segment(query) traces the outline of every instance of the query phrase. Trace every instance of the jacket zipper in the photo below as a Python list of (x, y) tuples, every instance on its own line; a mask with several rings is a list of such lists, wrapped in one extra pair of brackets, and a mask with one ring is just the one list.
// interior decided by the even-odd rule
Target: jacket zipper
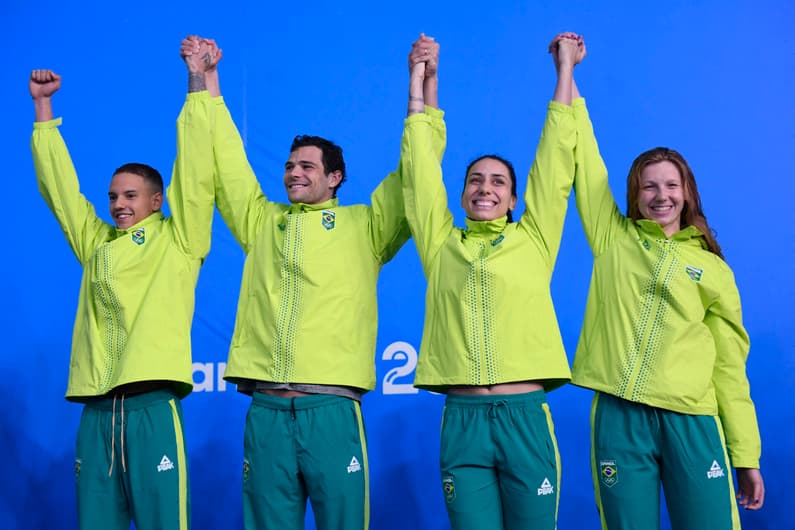
[(643, 330), (642, 339), (639, 345), (635, 362), (624, 394), (627, 398), (631, 399), (636, 390), (635, 385), (636, 385), (638, 376), (643, 366), (647, 351), (650, 336), (658, 322), (658, 316), (660, 306), (663, 302), (662, 292), (665, 285), (660, 283), (660, 278), (666, 278), (673, 262), (672, 242), (666, 238), (662, 247), (662, 255), (660, 259), (663, 263), (663, 265), (653, 279), (653, 287), (652, 304), (646, 325)]

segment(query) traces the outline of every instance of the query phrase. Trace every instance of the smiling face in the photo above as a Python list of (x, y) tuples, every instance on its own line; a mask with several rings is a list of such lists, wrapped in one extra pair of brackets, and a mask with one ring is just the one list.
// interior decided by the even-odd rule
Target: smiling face
[(163, 202), (163, 194), (159, 191), (153, 191), (151, 186), (142, 176), (127, 172), (120, 172), (113, 176), (108, 194), (110, 213), (118, 229), (126, 229), (138, 223), (155, 212), (160, 210)]
[(290, 203), (318, 204), (330, 200), (334, 195), (335, 188), (339, 185), (342, 178), (341, 171), (333, 171), (326, 174), (322, 159), (322, 150), (318, 147), (310, 145), (296, 148), (292, 151), (288, 160), (285, 164), (284, 184)]
[(516, 204), (516, 197), (512, 191), (512, 180), (510, 171), (504, 163), (492, 158), (482, 158), (472, 165), (467, 175), (462, 197), (462, 206), (468, 218), (479, 221), (488, 221), (498, 219), (506, 215), (509, 210), (513, 210)]
[(645, 166), (640, 174), (640, 187), (637, 198), (640, 215), (644, 218), (658, 223), (666, 234), (668, 238), (681, 229), (681, 217), (685, 202), (685, 193), (681, 176), (678, 167), (671, 162), (665, 160)]

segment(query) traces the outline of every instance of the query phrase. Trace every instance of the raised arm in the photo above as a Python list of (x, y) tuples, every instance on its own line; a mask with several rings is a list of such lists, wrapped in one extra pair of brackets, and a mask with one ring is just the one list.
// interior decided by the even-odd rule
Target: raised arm
[(204, 42), (210, 47), (211, 62), (204, 76), (207, 89), (211, 97), (217, 97), (221, 96), (220, 85), (217, 66), (224, 54), (213, 39), (204, 39)]
[(433, 38), (422, 34), (413, 44), (408, 59), (410, 77), (408, 115), (424, 111), (425, 106), (438, 109), (438, 65), (440, 45)]
[[(420, 47), (416, 41), (409, 56), (409, 71), (410, 75), (409, 84), (409, 92), (407, 108), (407, 117), (414, 114), (423, 113), (425, 105), (424, 90), (424, 80), (426, 68), (426, 64), (423, 59), (427, 56), (429, 52), (428, 48)], [(421, 42), (424, 37), (423, 35), (418, 42)]]
[(426, 270), (432, 258), (444, 242), (453, 226), (453, 218), (448, 209), (446, 191), (442, 180), (441, 163), (446, 141), (446, 131), (442, 113), (438, 108), (438, 68), (439, 46), (432, 38), (422, 35), (413, 45), (409, 57), (409, 69), (410, 73), (409, 88), (408, 115), (405, 122), (402, 144), (400, 169), (403, 185), (403, 193), (406, 213), (420, 257)]
[[(578, 44), (578, 48), (577, 53), (575, 57), (575, 66), (580, 64), (587, 54), (587, 51), (584, 39), (580, 34), (577, 38)], [(572, 92), (571, 96), (573, 101), (577, 99), (581, 98), (581, 96), (577, 86), (573, 74), (572, 77)]]
[[(577, 132), (577, 143), (575, 149), (575, 172), (574, 187), (577, 209), (588, 241), (594, 257), (598, 256), (609, 247), (628, 221), (620, 212), (609, 186), (607, 170), (601, 156), (587, 108), (575, 82), (572, 77), (572, 102)], [(578, 54), (578, 62), (584, 58), (586, 53), (585, 43), (580, 36), (580, 46)]]
[(214, 113), (213, 104), (207, 91), (204, 76), (206, 71), (213, 66), (211, 46), (201, 41), (195, 54), (181, 53), (188, 72), (188, 95), (177, 122), (177, 153), (171, 183), (167, 192), (176, 238), (186, 254), (202, 259), (209, 253), (214, 203), (212, 145), (211, 135)]
[(31, 141), (31, 146), (39, 191), (60, 225), (75, 255), (81, 263), (85, 263), (93, 251), (94, 245), (112, 228), (97, 217), (93, 206), (80, 192), (78, 179), (65, 143), (58, 130), (61, 119), (54, 120), (51, 99), (61, 84), (61, 77), (51, 70), (32, 70), (29, 82), (30, 93), (34, 103), (35, 117), (34, 129)]
[(428, 114), (433, 131), (433, 146), (437, 157), (441, 163), (446, 145), (446, 131), (443, 119), (443, 112), (439, 109), (438, 98), (438, 70), (440, 46), (433, 37), (428, 37), (424, 33), (413, 43), (408, 59), (408, 65), (410, 78), (409, 85), (409, 96), (407, 116), (421, 112)]
[(537, 148), (535, 158), (529, 173), (525, 196), (526, 209), (519, 222), (520, 226), (539, 239), (545, 251), (551, 274), (559, 248), (567, 207), (567, 203), (574, 174), (574, 160), (573, 151), (576, 140), (573, 114), (571, 106), (573, 70), (578, 47), (577, 40), (572, 38), (560, 38), (552, 53), (557, 73), (557, 77), (553, 99), (549, 104), (545, 123)]
[(32, 70), (29, 82), (29, 90), (34, 103), (35, 117), (35, 122), (43, 122), (53, 120), (52, 102), (51, 101), (53, 95), (61, 87), (61, 77), (51, 70), (41, 70)]
[(204, 85), (212, 97), (213, 105), (212, 149), (215, 168), (214, 186), (215, 200), (218, 209), (231, 232), (246, 252), (255, 238), (265, 211), (271, 205), (266, 200), (254, 173), (247, 159), (243, 142), (220, 92), (219, 74), (217, 66), (223, 55), (214, 40), (193, 36), (182, 41), (182, 53), (186, 55), (198, 54), (202, 44), (209, 47), (209, 64), (204, 73)]
[[(411, 235), (407, 219), (407, 213), (403, 191), (402, 163), (397, 170), (388, 175), (371, 196), (371, 238), (374, 253), (382, 263), (390, 260)], [(427, 91), (425, 85), (425, 63), (433, 51), (438, 59), (438, 45), (430, 38), (423, 35), (414, 43), (409, 59), (410, 80), (407, 116), (425, 113), (425, 93), (436, 102), (435, 84), (428, 84)], [(444, 139), (439, 147), (439, 141), (434, 143), (441, 159), (444, 148)], [(438, 114), (438, 110), (428, 108)], [(436, 121), (441, 121), (439, 116)]]
[(580, 39), (576, 34), (570, 33), (565, 33), (558, 35), (550, 46), (550, 50), (556, 70), (557, 76), (553, 100), (564, 105), (571, 105), (574, 79), (574, 66), (580, 62), (581, 58), (578, 61), (580, 43)]
[(223, 56), (223, 52), (217, 45), (214, 39), (201, 38), (195, 35), (190, 35), (182, 40), (180, 54), (186, 62), (193, 61), (193, 57), (201, 58), (204, 64), (200, 72), (191, 72), (189, 66), (189, 92), (207, 90), (212, 98), (221, 96), (219, 77), (217, 67)]
[(425, 67), (423, 77), (423, 93), (425, 106), (437, 109), (439, 108), (438, 99), (438, 67), (440, 46), (432, 37), (428, 37), (421, 33), (421, 38), (418, 47), (423, 50), (423, 54), (425, 58)]

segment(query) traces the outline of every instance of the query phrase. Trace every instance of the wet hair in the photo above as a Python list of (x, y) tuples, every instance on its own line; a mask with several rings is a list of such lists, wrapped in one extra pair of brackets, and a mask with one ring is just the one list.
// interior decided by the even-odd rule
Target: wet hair
[(145, 182), (149, 185), (153, 193), (162, 193), (164, 188), (162, 176), (156, 169), (148, 165), (140, 163), (126, 163), (115, 170), (112, 176), (122, 173), (128, 173), (137, 175), (143, 178)]
[(647, 166), (665, 161), (672, 163), (678, 170), (681, 178), (684, 194), (684, 203), (681, 214), (681, 227), (693, 226), (703, 233), (709, 251), (724, 259), (721, 248), (717, 241), (715, 234), (709, 226), (702, 208), (700, 197), (693, 172), (683, 156), (675, 150), (664, 147), (658, 147), (641, 153), (634, 161), (630, 169), (627, 179), (627, 216), (634, 220), (642, 219), (638, 202), (638, 198), (641, 187), (641, 174)]
[(304, 135), (297, 135), (293, 140), (290, 149), (291, 153), (301, 147), (312, 146), (319, 148), (322, 153), (323, 173), (327, 175), (335, 171), (340, 171), (342, 176), (341, 180), (333, 190), (333, 196), (336, 197), (337, 191), (346, 180), (346, 171), (342, 148), (334, 143), (328, 140), (318, 136)]
[[(516, 175), (513, 165), (507, 160), (496, 154), (486, 154), (475, 159), (470, 162), (466, 169), (464, 183), (464, 187), (461, 194), (466, 190), (467, 179), (473, 166), (482, 160), (487, 159), (491, 159), (499, 162), (506, 166), (511, 182), (511, 191), (512, 197), (516, 197), (517, 192)], [(507, 211), (507, 222), (513, 222), (512, 213), (510, 207)]]

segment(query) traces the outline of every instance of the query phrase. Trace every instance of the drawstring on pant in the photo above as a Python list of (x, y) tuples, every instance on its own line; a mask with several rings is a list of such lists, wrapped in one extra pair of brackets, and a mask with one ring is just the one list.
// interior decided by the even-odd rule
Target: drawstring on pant
[(121, 455), (123, 472), (126, 473), (125, 452), (124, 443), (125, 437), (124, 430), (125, 426), (124, 409), (124, 405), (125, 395), (123, 392), (121, 400), (121, 426), (120, 430), (121, 450)]
[(113, 398), (112, 413), (111, 439), (111, 460), (108, 477), (111, 477), (113, 469), (115, 453), (115, 415), (116, 397), (115, 393)]
[[(115, 453), (115, 428), (116, 406), (117, 395), (114, 393), (112, 408), (111, 442), (111, 461), (108, 476), (111, 477), (114, 465)], [(121, 393), (120, 417), (120, 433), (121, 453), (121, 457), (123, 472), (126, 473), (126, 469), (124, 445), (124, 402), (125, 394)]]
[(503, 406), (507, 405), (507, 400), (500, 399), (493, 402), (489, 410), (489, 416), (494, 419), (497, 415), (497, 408)]

